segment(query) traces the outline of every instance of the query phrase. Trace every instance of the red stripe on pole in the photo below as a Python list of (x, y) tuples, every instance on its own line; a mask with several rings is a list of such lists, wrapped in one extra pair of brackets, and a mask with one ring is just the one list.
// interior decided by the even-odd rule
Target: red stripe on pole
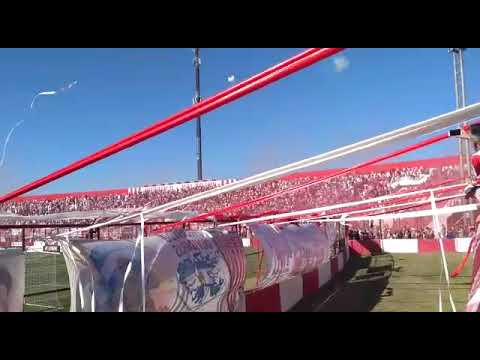
[(464, 267), (472, 251), (473, 246), (474, 242), (476, 242), (477, 241), (475, 236), (473, 237), (472, 237), (466, 254), (464, 256), (461, 261), (450, 275), (452, 278), (455, 277), (456, 277), (460, 274)]
[(7, 201), (40, 187), (112, 155), (171, 129), (242, 97), (305, 68), (317, 62), (327, 58), (343, 50), (343, 48), (331, 48), (317, 49), (310, 49), (291, 58), (228, 89), (202, 101), (162, 121), (156, 123), (145, 129), (131, 135), (97, 152), (67, 166), (5, 195), (0, 198), (0, 203)]

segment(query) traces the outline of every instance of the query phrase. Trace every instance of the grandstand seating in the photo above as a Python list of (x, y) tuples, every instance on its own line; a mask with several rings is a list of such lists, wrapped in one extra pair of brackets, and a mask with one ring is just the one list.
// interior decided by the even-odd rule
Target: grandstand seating
[[(426, 185), (441, 181), (458, 178), (458, 157), (446, 157), (440, 158), (375, 165), (355, 172), (330, 179), (301, 190), (287, 194), (225, 214), (226, 216), (239, 217), (273, 211), (284, 211), (299, 210), (333, 204), (342, 203), (396, 193), (403, 190), (394, 185), (404, 177), (416, 178), (427, 177)], [(74, 211), (108, 210), (115, 209), (131, 209), (147, 206), (151, 207), (160, 205), (220, 186), (225, 182), (219, 181), (206, 181), (204, 182), (190, 182), (173, 186), (150, 186), (142, 188), (121, 189), (63, 194), (38, 195), (18, 198), (0, 205), (0, 211), (25, 216), (50, 214)], [(205, 212), (223, 208), (239, 202), (267, 195), (280, 190), (305, 183), (334, 173), (337, 169), (291, 174), (283, 178), (231, 192), (191, 204), (178, 210)], [(432, 236), (431, 229), (382, 229), (382, 234), (378, 233), (378, 229), (353, 229), (353, 231), (368, 233), (368, 237), (427, 237)], [(457, 228), (457, 232), (468, 232), (468, 230)], [(416, 188), (409, 186), (407, 192)]]

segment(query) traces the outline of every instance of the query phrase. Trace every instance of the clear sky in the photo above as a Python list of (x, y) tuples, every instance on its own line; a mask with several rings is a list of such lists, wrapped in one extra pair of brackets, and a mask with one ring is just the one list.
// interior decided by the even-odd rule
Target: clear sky
[[(347, 59), (348, 66), (336, 67), (334, 59), (329, 59), (213, 112), (203, 118), (204, 178), (236, 178), (300, 159), (455, 109), (452, 57), (446, 48), (436, 49), (349, 49), (340, 54)], [(191, 49), (153, 49), (0, 49), (0, 136), (2, 145), (11, 127), (20, 120), (26, 120), (15, 132), (8, 147), (6, 163), (0, 171), (0, 192), (5, 192), (51, 172), (180, 110), (192, 104), (194, 84)], [(196, 175), (195, 138), (195, 122), (191, 122), (42, 188), (34, 193), (47, 193), (116, 188), (166, 182), (194, 180)], [(228, 87), (227, 77), (232, 74), (241, 80), (299, 52), (304, 49), (216, 48), (201, 50), (201, 96), (206, 97)], [(468, 49), (465, 54), (465, 68), (467, 105), (478, 101), (480, 90), (480, 49)], [(39, 91), (56, 90), (76, 79), (79, 85), (58, 95), (38, 98), (33, 111), (28, 110), (32, 97)], [(433, 147), (417, 155), (421, 157), (444, 155), (455, 150), (454, 143)]]

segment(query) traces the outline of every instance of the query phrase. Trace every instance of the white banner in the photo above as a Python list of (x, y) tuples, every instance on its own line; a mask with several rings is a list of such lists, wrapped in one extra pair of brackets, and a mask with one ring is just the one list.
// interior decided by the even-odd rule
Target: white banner
[(25, 257), (22, 252), (9, 250), (0, 251), (0, 312), (23, 312), (23, 305), (25, 285)]
[(225, 179), (221, 180), (202, 180), (190, 182), (173, 183), (154, 185), (150, 185), (139, 187), (133, 187), (128, 189), (128, 194), (135, 194), (147, 192), (167, 191), (187, 189), (190, 189), (198, 187), (204, 187), (208, 186), (217, 187), (233, 183), (237, 181), (236, 179)]
[(258, 288), (263, 288), (314, 270), (324, 263), (329, 261), (331, 247), (337, 239), (337, 228), (339, 225), (330, 223), (326, 224), (288, 225), (284, 226), (278, 225), (250, 225), (254, 238), (258, 239), (264, 252), (264, 257), (266, 266), (266, 270)]
[(390, 186), (394, 189), (398, 187), (416, 186), (419, 185), (426, 183), (430, 176), (429, 174), (425, 174), (421, 176), (417, 178), (416, 178), (412, 176), (404, 176), (394, 182), (392, 182)]
[[(235, 311), (238, 306), (240, 293), (243, 289), (246, 271), (246, 261), (241, 240), (238, 235), (213, 229), (206, 231), (190, 231), (180, 230), (144, 239), (146, 311)], [(142, 311), (142, 290), (140, 246), (135, 250), (135, 241), (89, 241), (75, 240), (70, 242), (69, 251), (63, 251), (66, 259), (72, 283), (72, 311)]]

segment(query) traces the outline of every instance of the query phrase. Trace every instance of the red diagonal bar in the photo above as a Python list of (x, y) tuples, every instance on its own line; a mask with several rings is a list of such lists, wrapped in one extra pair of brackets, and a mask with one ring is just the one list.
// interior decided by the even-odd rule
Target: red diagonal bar
[(156, 123), (145, 129), (131, 135), (99, 151), (35, 181), (21, 187), (1, 197), (0, 198), (0, 203), (4, 202), (24, 194), (110, 156), (189, 121), (196, 118), (270, 84), (301, 70), (317, 62), (327, 58), (343, 50), (343, 48), (325, 48), (321, 49), (313, 48), (305, 51), (230, 88), (198, 103), (162, 121)]

